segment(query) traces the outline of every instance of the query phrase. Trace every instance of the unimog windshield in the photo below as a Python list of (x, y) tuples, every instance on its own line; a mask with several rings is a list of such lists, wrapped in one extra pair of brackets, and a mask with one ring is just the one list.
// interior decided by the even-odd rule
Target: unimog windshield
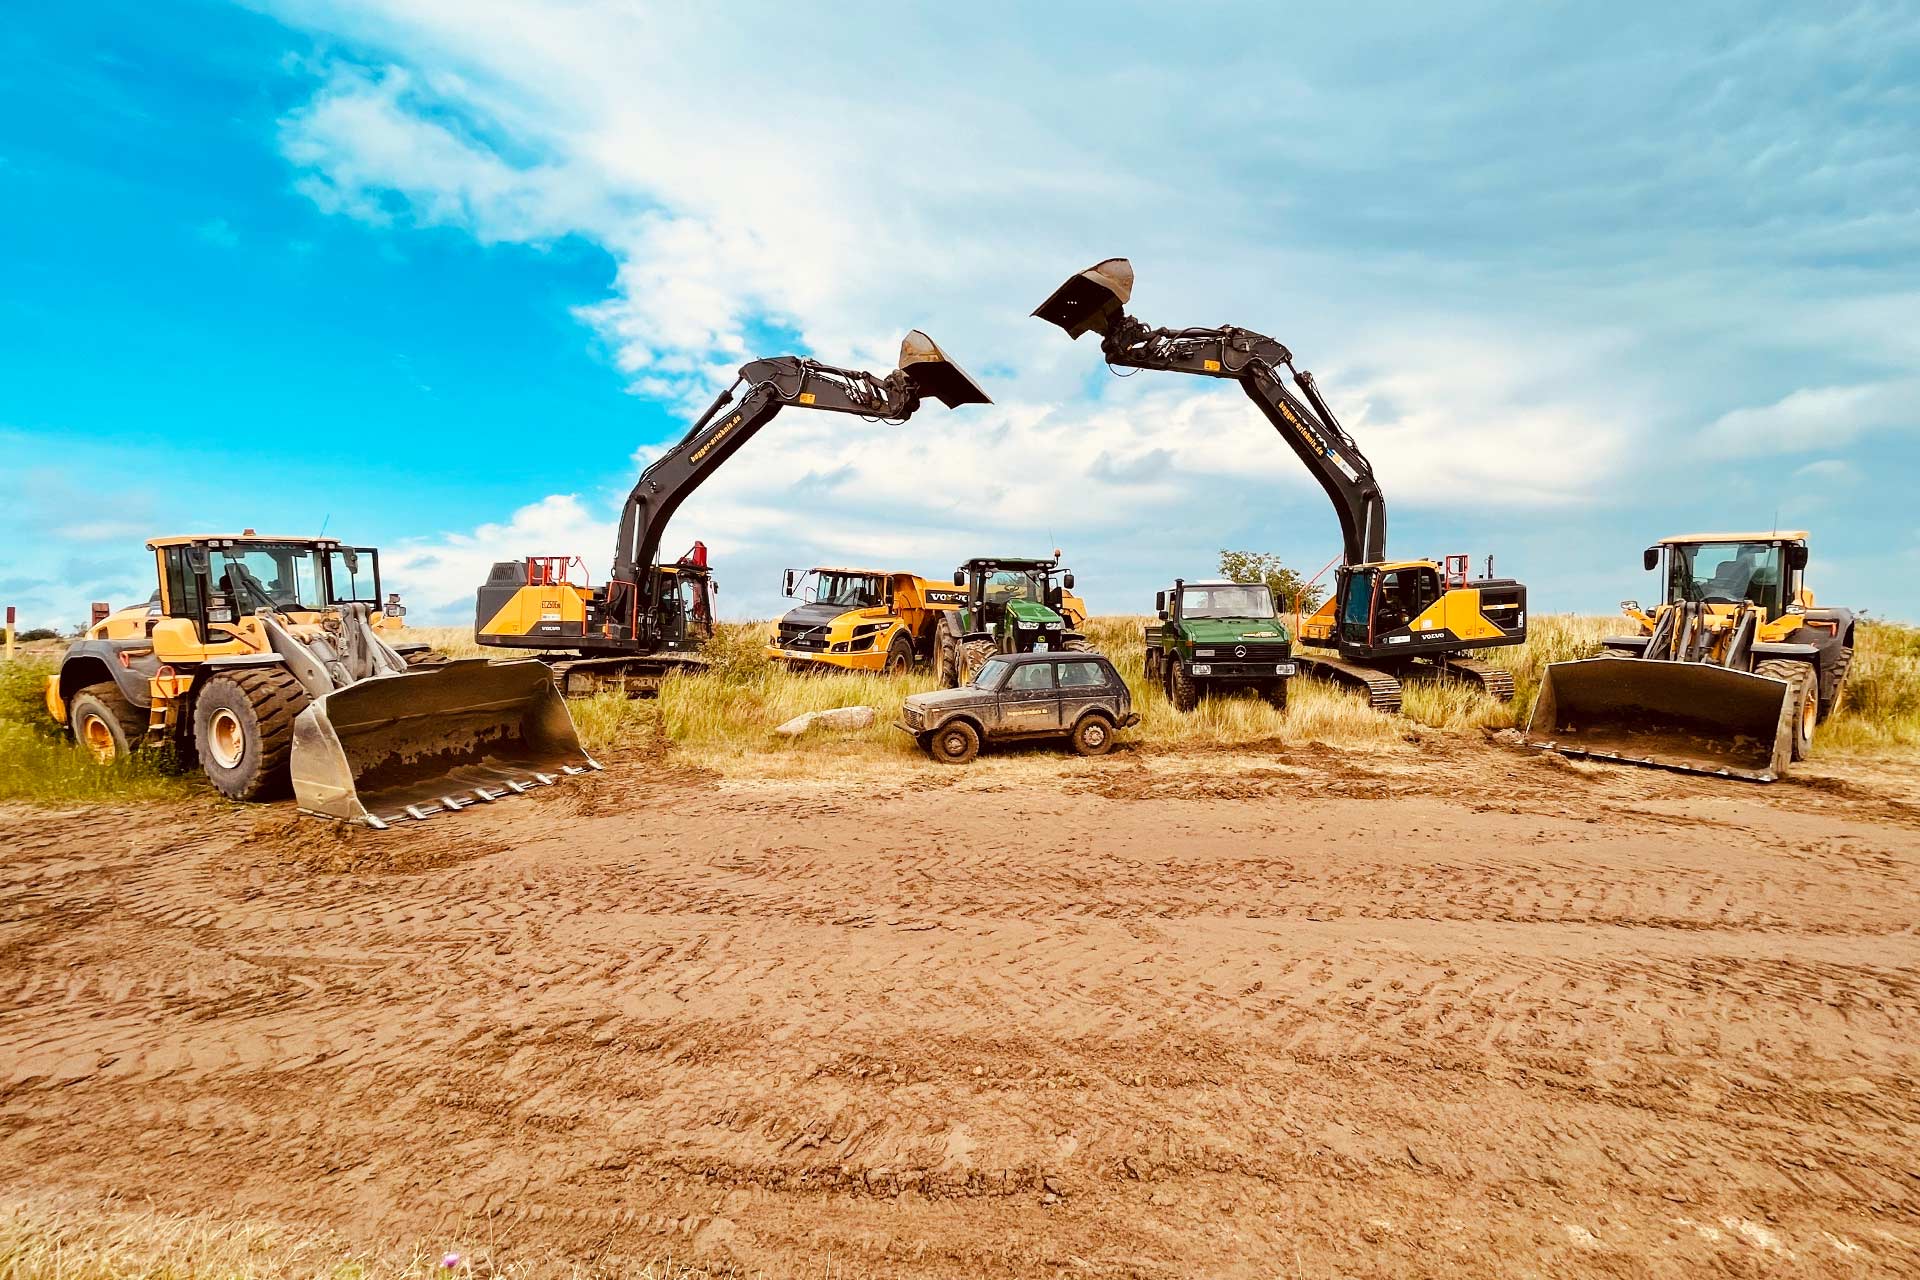
[(1234, 619), (1267, 620), (1277, 617), (1270, 589), (1264, 585), (1232, 584), (1228, 585), (1186, 586), (1182, 589), (1180, 616), (1184, 619)]
[(1668, 601), (1716, 604), (1751, 603), (1763, 609), (1769, 620), (1780, 616), (1785, 609), (1786, 556), (1783, 544), (1760, 542), (1707, 542), (1670, 544)]

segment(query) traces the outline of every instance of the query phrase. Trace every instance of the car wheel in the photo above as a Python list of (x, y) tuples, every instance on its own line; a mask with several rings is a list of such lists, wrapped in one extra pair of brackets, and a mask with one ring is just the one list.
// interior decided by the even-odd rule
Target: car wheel
[(1111, 750), (1113, 743), (1114, 726), (1106, 716), (1096, 713), (1086, 715), (1075, 725), (1071, 737), (1072, 748), (1082, 756), (1101, 756)]
[(928, 736), (927, 749), (933, 760), (949, 764), (966, 764), (977, 756), (981, 745), (979, 733), (971, 724), (963, 720), (953, 720), (942, 726)]

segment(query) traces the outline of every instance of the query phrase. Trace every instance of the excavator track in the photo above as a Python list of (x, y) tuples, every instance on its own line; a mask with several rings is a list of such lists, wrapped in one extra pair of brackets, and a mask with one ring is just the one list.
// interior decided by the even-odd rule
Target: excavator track
[(1327, 657), (1297, 654), (1294, 658), (1305, 673), (1349, 689), (1357, 690), (1366, 694), (1372, 709), (1384, 712), (1399, 712), (1402, 700), (1402, 688), (1400, 680), (1390, 673)]
[(706, 669), (705, 661), (694, 655), (657, 655), (569, 658), (547, 661), (554, 683), (565, 698), (585, 697), (604, 691), (621, 691), (629, 697), (655, 696), (668, 675), (674, 672), (696, 674)]
[(1515, 695), (1515, 682), (1510, 671), (1473, 659), (1454, 656), (1443, 656), (1435, 660), (1435, 666), (1444, 674), (1479, 685), (1483, 691), (1499, 702), (1511, 702)]

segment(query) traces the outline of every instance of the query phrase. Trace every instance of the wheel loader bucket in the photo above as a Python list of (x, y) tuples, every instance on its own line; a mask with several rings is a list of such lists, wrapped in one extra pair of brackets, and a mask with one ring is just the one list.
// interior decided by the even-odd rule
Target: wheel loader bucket
[(312, 702), (296, 719), (290, 769), (297, 801), (302, 811), (377, 826), (500, 799), (601, 767), (582, 749), (574, 724), (545, 664), (535, 661), (498, 662), (474, 659), (361, 681)]
[(939, 399), (951, 409), (968, 404), (989, 404), (991, 400), (980, 386), (943, 352), (928, 335), (917, 329), (909, 332), (902, 342), (898, 367), (914, 384), (922, 396)]
[(1630, 658), (1596, 658), (1548, 665), (1524, 738), (1530, 744), (1565, 754), (1770, 782), (1783, 775), (1790, 760), (1794, 727), (1791, 688), (1785, 681), (1702, 663)]
[(1104, 261), (1070, 278), (1031, 314), (1064, 329), (1074, 340), (1088, 331), (1106, 334), (1129, 300), (1134, 281), (1133, 268), (1126, 258), (1112, 258)]

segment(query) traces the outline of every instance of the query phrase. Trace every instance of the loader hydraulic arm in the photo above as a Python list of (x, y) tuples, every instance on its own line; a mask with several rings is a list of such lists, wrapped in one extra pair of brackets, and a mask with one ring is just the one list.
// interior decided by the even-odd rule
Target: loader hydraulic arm
[(608, 593), (608, 615), (615, 625), (639, 628), (652, 615), (657, 581), (651, 570), (665, 528), (679, 505), (731, 456), (788, 405), (900, 422), (914, 414), (925, 395), (941, 400), (951, 409), (970, 403), (990, 403), (989, 397), (925, 335), (916, 329), (902, 342), (900, 366), (886, 376), (829, 366), (804, 357), (784, 356), (756, 360), (740, 368), (736, 381), (716, 398), (680, 441), (644, 470), (624, 505)]
[[(1269, 336), (1234, 327), (1170, 329), (1150, 327), (1125, 312), (1134, 276), (1126, 259), (1110, 259), (1069, 280), (1032, 314), (1064, 328), (1072, 338), (1090, 331), (1101, 334), (1103, 354), (1110, 365), (1175, 371), (1236, 381), (1318, 481), (1336, 508), (1342, 529), (1344, 558), (1349, 565), (1384, 560), (1386, 518), (1384, 498), (1368, 461), (1328, 407), (1310, 371), (1296, 369), (1289, 349)], [(1283, 368), (1299, 388), (1298, 396), (1286, 384)]]

